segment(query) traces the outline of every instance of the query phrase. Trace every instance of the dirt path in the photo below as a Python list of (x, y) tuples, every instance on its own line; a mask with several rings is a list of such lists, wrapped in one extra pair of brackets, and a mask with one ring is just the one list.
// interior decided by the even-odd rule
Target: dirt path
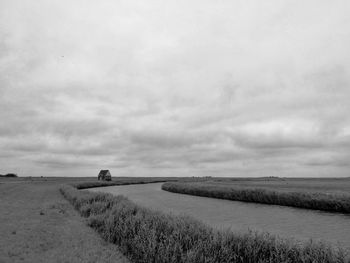
[(91, 229), (85, 225), (84, 221), (76, 212), (73, 208), (61, 195), (58, 190), (58, 183), (36, 183), (0, 184), (0, 263), (15, 262), (121, 262), (119, 263), (130, 262), (119, 252), (117, 247), (104, 241)]

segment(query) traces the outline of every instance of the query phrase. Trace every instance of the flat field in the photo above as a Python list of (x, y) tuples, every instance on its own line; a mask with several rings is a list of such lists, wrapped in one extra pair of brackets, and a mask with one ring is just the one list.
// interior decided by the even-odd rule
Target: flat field
[[(67, 183), (71, 184), (97, 182), (96, 178), (74, 178), (60, 177), (52, 178), (24, 177), (22, 178), (0, 178), (0, 263), (7, 262), (129, 262), (122, 254), (117, 246), (103, 240), (98, 233), (86, 225), (86, 222), (63, 197), (59, 191), (60, 186)], [(283, 191), (311, 191), (329, 193), (340, 193), (345, 194), (349, 193), (350, 178), (344, 179), (260, 179), (212, 178), (175, 178), (181, 181), (197, 181), (192, 183), (199, 184), (246, 187), (277, 189)], [(140, 182), (167, 181), (174, 180), (174, 178), (143, 178), (128, 177), (130, 178), (114, 178), (113, 182), (130, 182), (135, 183)]]
[(42, 180), (38, 179), (31, 181), (16, 179), (7, 180), (3, 179), (0, 185), (0, 263), (11, 262), (128, 262), (116, 246), (106, 242), (94, 231), (86, 225), (84, 221), (69, 203), (63, 198), (58, 189), (60, 184), (70, 180), (58, 179)]
[[(96, 178), (88, 177), (24, 177), (12, 178), (0, 177), (0, 263), (15, 262), (130, 262), (122, 255), (117, 246), (104, 241), (94, 230), (87, 226), (85, 221), (63, 197), (59, 191), (60, 187), (65, 184), (99, 184)], [(174, 178), (164, 178), (124, 177), (122, 178), (113, 178), (112, 183), (132, 183), (174, 180)]]
[[(122, 254), (116, 246), (103, 240), (94, 230), (87, 226), (85, 221), (64, 198), (59, 191), (61, 184), (96, 181), (95, 178), (28, 178), (0, 178), (0, 263), (15, 262), (123, 262), (129, 262)], [(136, 181), (141, 178), (132, 178)], [(124, 178), (120, 180), (125, 180), (128, 178)]]

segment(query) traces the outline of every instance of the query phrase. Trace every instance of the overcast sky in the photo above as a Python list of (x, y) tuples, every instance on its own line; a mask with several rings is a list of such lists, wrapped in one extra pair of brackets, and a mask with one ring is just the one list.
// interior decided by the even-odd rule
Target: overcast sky
[(95, 176), (100, 169), (111, 169), (112, 175), (149, 176), (350, 176), (350, 2), (346, 0), (267, 1), (255, 0), (147, 0), (114, 0), (106, 1), (84, 0), (0, 0), (0, 173), (15, 172), (22, 176)]

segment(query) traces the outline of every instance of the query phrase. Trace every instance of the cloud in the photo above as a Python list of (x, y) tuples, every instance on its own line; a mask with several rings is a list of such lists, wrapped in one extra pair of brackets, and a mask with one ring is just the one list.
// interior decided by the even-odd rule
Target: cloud
[(92, 160), (82, 160), (79, 158), (72, 158), (71, 156), (67, 157), (63, 156), (53, 156), (51, 157), (48, 156), (40, 158), (36, 158), (33, 160), (37, 165), (41, 165), (52, 169), (69, 169), (82, 167), (94, 167), (94, 164), (90, 161)]
[(285, 119), (285, 120), (266, 121), (258, 123), (249, 123), (239, 127), (230, 134), (233, 139), (237, 144), (257, 150), (260, 148), (265, 149), (303, 148), (319, 148), (324, 146), (327, 142), (325, 136), (320, 129), (317, 124), (308, 121), (302, 120)]
[(265, 176), (271, 175), (290, 176), (348, 176), (346, 161), (350, 153), (349, 141), (350, 56), (348, 50), (350, 44), (348, 12), (350, 8), (348, 1), (338, 0), (332, 2), (312, 0), (302, 4), (291, 1), (248, 2), (242, 1), (167, 1), (152, 0), (146, 3), (138, 1), (108, 1), (101, 3), (94, 1), (54, 1), (5, 0), (0, 3), (0, 154), (0, 166), (9, 172), (18, 170), (25, 175), (60, 175), (60, 170), (79, 176), (92, 175), (102, 167), (111, 167), (123, 175), (172, 175)]

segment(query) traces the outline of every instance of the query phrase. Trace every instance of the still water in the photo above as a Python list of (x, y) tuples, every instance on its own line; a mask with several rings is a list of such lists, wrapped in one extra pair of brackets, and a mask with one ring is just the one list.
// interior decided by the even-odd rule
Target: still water
[(275, 234), (283, 237), (294, 238), (301, 241), (310, 239), (317, 240), (323, 240), (333, 244), (338, 245), (350, 251), (350, 216), (346, 215), (280, 206), (249, 203), (194, 196), (172, 193), (161, 190), (162, 183), (153, 183), (151, 184), (116, 186), (89, 189), (90, 191), (111, 193), (117, 195), (124, 195), (134, 202), (143, 206), (173, 214), (185, 214), (190, 215), (214, 227), (221, 229), (225, 229), (229, 228), (235, 231), (247, 231), (248, 229)]

